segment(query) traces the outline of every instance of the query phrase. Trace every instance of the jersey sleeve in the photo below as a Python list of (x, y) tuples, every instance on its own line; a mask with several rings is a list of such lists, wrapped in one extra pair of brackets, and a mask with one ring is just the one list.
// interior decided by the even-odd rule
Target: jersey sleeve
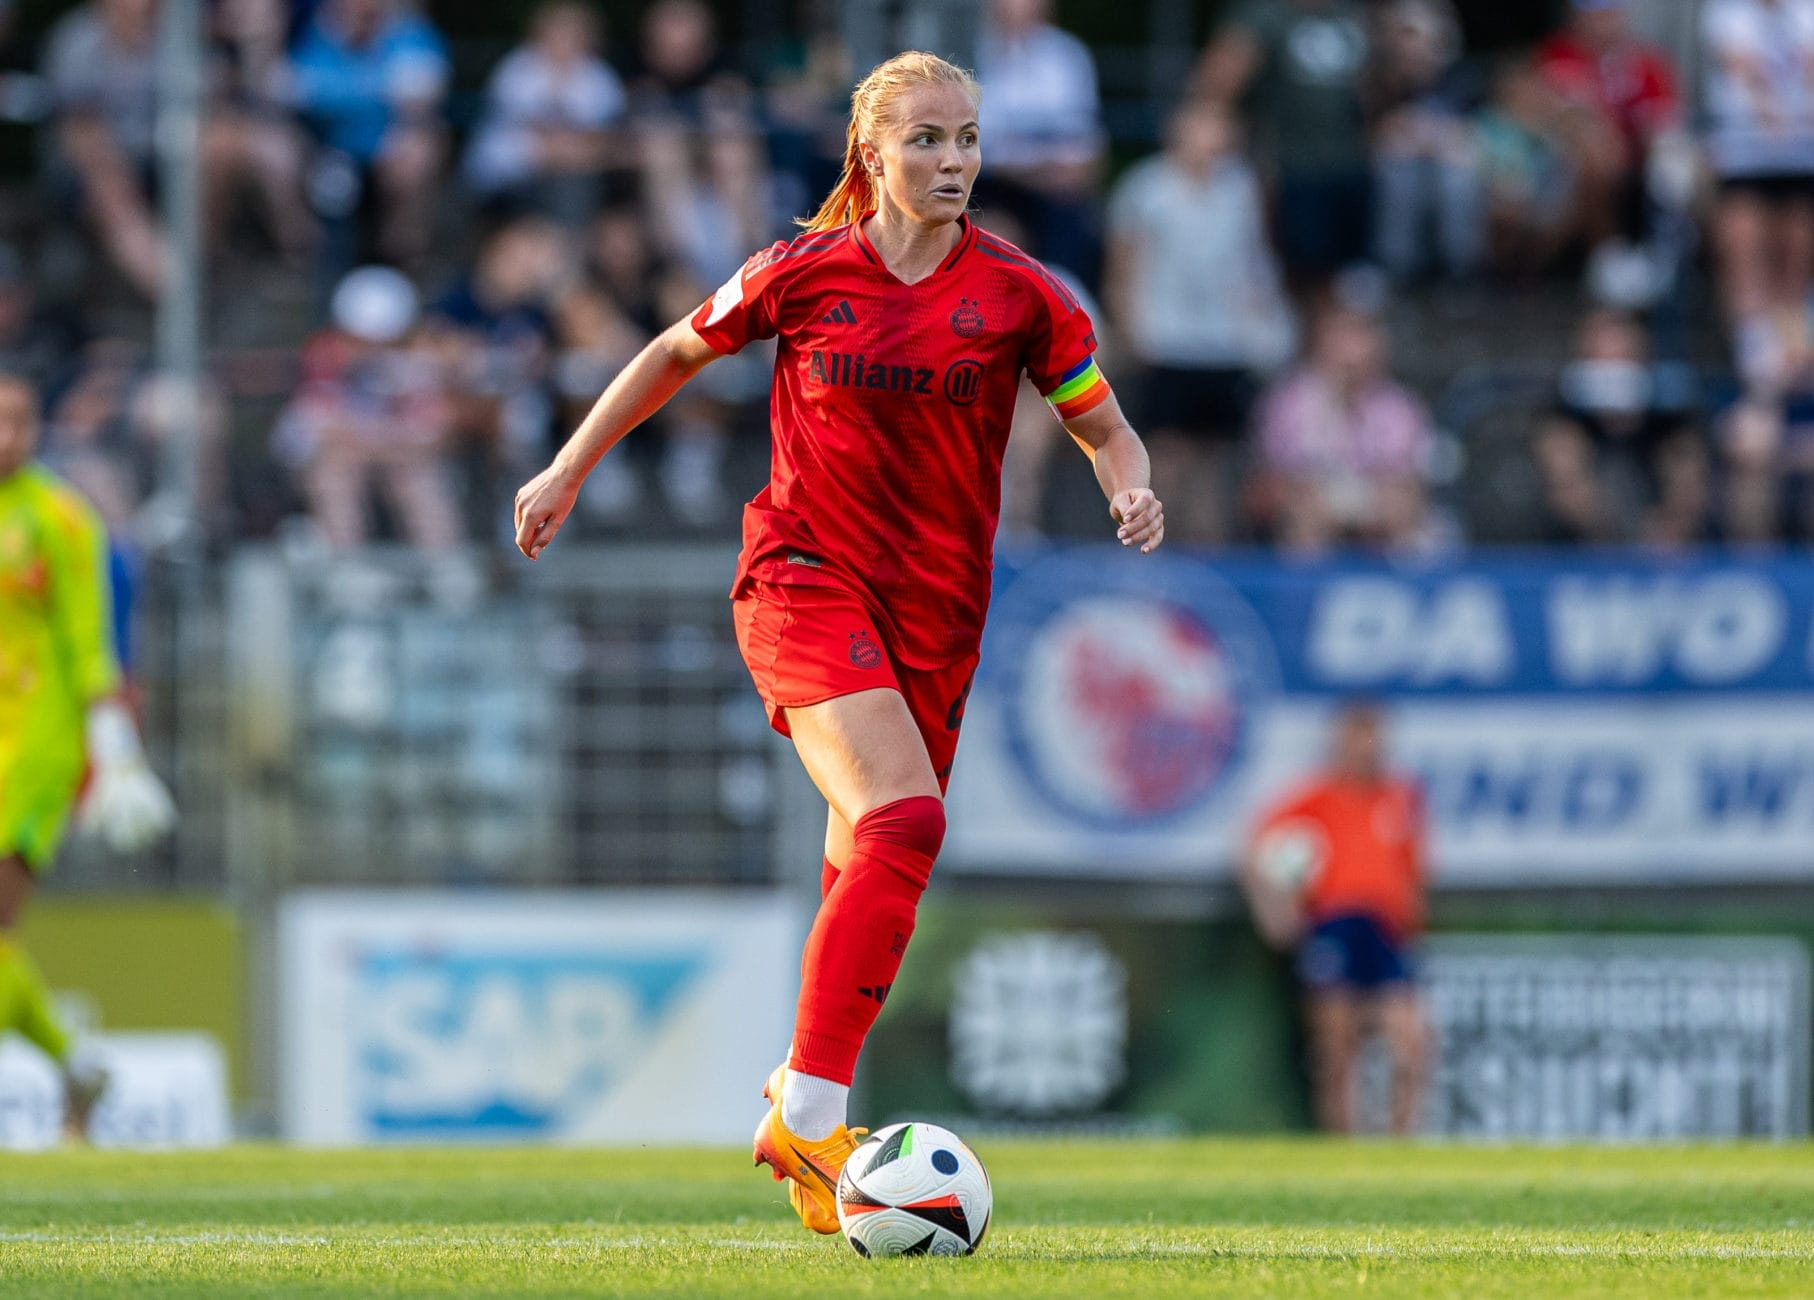
[(754, 255), (701, 306), (691, 319), (692, 327), (706, 343), (721, 354), (734, 354), (753, 341), (770, 338), (776, 335), (781, 263), (788, 245), (779, 242)]
[(1248, 835), (1249, 845), (1256, 845), (1281, 828), (1306, 817), (1314, 801), (1315, 790), (1311, 786), (1292, 790), (1272, 804), (1265, 806), (1251, 824)]
[(53, 635), (67, 675), (85, 706), (118, 690), (120, 674), (113, 648), (112, 597), (105, 529), (92, 509), (72, 492), (64, 489), (51, 497), (46, 520), (46, 549), (52, 590), (51, 613)]
[(1095, 361), (1097, 341), (1093, 323), (1074, 293), (1046, 269), (1037, 267), (1027, 282), (1033, 286), (1034, 316), (1023, 356), (1024, 367), (1033, 384), (1060, 420), (1069, 420), (1098, 406), (1111, 392)]

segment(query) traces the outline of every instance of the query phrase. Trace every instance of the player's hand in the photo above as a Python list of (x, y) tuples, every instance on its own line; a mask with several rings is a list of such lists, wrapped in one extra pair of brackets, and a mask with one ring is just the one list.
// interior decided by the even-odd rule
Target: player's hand
[(534, 561), (553, 539), (574, 507), (580, 486), (556, 465), (551, 465), (520, 488), (515, 497), (516, 546), (529, 559)]
[(99, 837), (116, 853), (137, 853), (149, 848), (174, 831), (177, 819), (175, 804), (163, 782), (150, 770), (130, 714), (115, 700), (103, 700), (90, 708), (87, 720), (88, 752), (93, 773), (78, 816), (78, 826), (85, 832)]
[(1122, 491), (1113, 498), (1110, 508), (1112, 516), (1118, 525), (1118, 538), (1124, 546), (1138, 545), (1142, 554), (1151, 553), (1162, 544), (1164, 533), (1163, 506), (1149, 487)]

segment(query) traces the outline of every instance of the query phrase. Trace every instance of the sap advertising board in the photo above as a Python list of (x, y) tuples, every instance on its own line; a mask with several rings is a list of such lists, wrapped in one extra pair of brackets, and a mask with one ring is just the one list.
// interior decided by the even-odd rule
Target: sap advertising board
[(1222, 874), (1253, 815), (1321, 760), (1331, 707), (1347, 696), (1372, 696), (1390, 706), (1394, 761), (1422, 779), (1432, 823), (1436, 869), (1449, 885), (1808, 877), (1814, 865), (1814, 561), (1657, 560), (1622, 553), (1557, 561), (1532, 552), (1426, 569), (1355, 563), (1305, 564), (1077, 549), (1001, 558), (981, 671), (968, 703), (944, 864), (957, 869), (1195, 878)]
[(565, 893), (304, 892), (285, 899), (279, 920), (283, 1132), (291, 1140), (319, 1144), (472, 1141), (608, 1143), (636, 1141), (726, 1143), (744, 1140), (761, 1115), (759, 1083), (785, 1051), (797, 986), (797, 966), (777, 955), (797, 952), (804, 927), (798, 907), (776, 895), (672, 890)]

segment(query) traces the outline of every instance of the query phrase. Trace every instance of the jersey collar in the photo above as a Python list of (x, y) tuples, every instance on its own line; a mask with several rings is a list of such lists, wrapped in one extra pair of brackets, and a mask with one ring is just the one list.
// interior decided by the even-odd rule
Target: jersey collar
[[(850, 239), (861, 255), (874, 267), (891, 278), (895, 278), (868, 239), (864, 228), (867, 220), (876, 213), (872, 208), (850, 224)], [(962, 235), (946, 258), (927, 279), (943, 274), (955, 267), (969, 249), (975, 245), (978, 235), (977, 227), (967, 214), (961, 214), (958, 220), (963, 229)]]

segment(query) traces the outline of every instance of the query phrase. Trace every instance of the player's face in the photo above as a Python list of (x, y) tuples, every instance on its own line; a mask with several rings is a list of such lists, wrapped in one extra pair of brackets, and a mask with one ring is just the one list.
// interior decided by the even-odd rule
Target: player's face
[(1371, 780), (1376, 778), (1383, 768), (1382, 741), (1380, 719), (1369, 709), (1354, 709), (1343, 715), (1338, 723), (1335, 740), (1335, 760), (1337, 767), (1350, 777), (1357, 780)]
[(29, 388), (19, 382), (0, 382), (0, 480), (9, 478), (23, 468), (34, 452), (37, 440), (38, 418), (35, 396)]
[(879, 183), (888, 201), (914, 219), (930, 224), (956, 220), (965, 210), (980, 164), (980, 145), (975, 107), (960, 86), (940, 84), (916, 87), (901, 96), (876, 152), (881, 166)]

